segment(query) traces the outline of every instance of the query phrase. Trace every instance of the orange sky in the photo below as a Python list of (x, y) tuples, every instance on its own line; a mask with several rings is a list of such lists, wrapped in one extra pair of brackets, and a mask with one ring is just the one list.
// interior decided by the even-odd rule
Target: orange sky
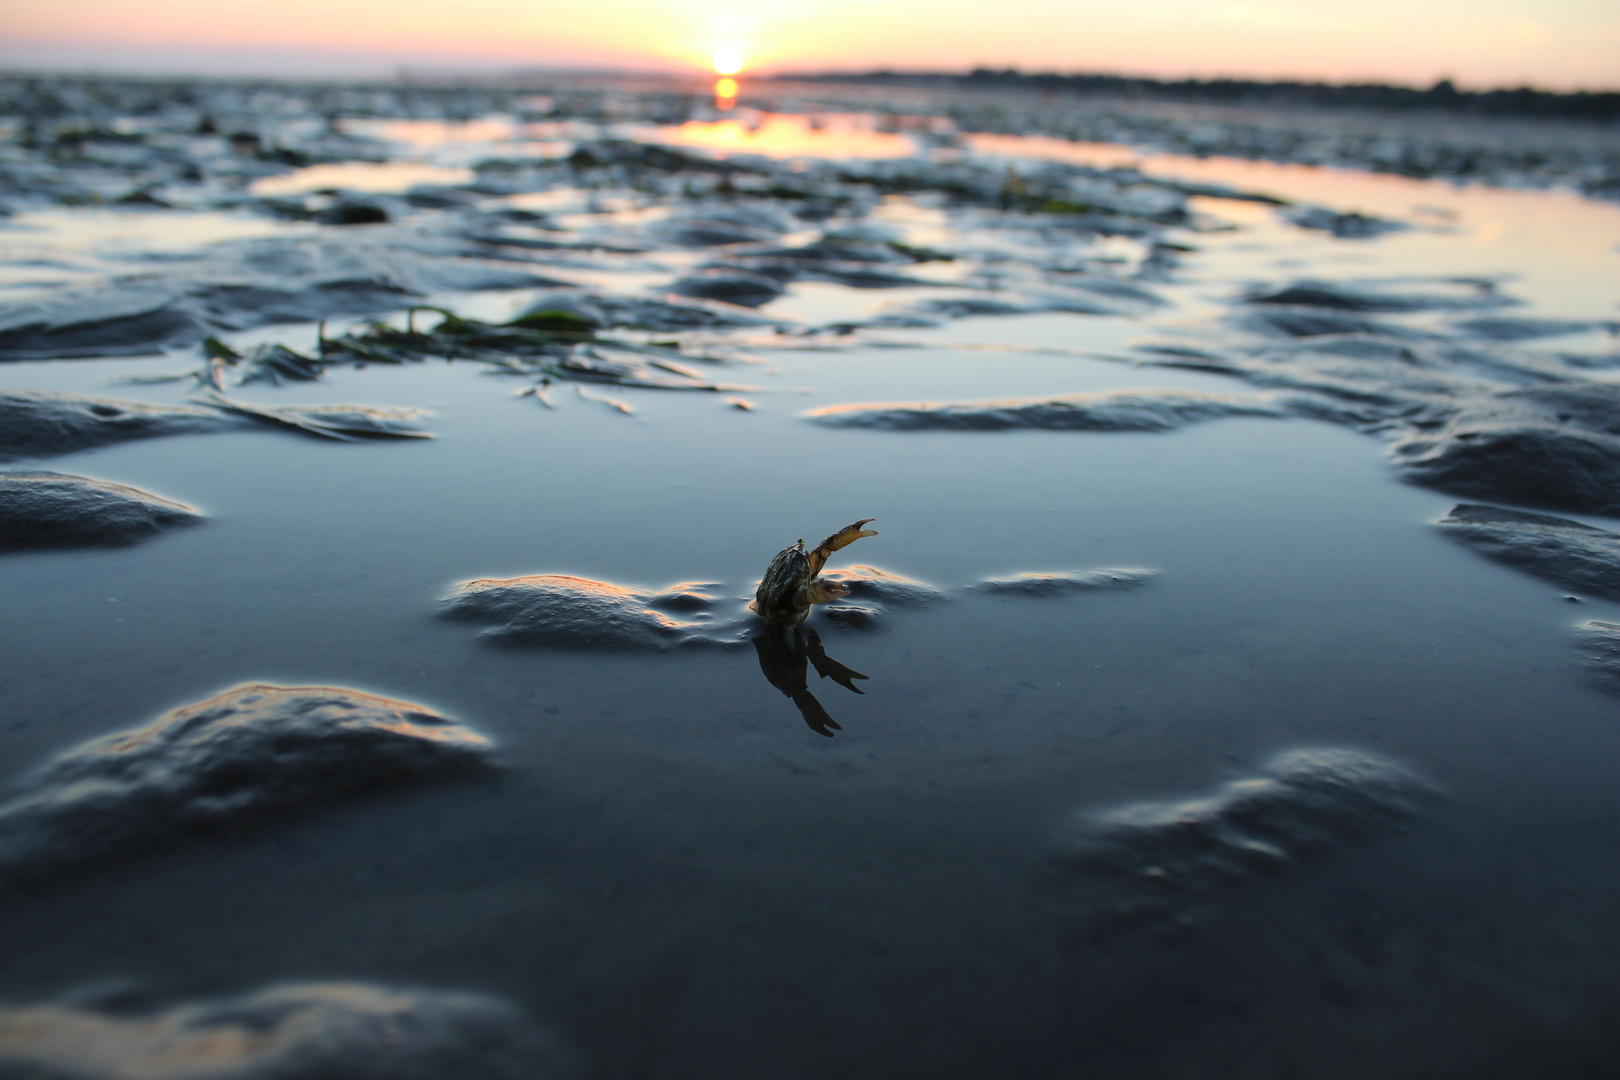
[(994, 5), (960, 0), (645, 0), (453, 0), (64, 0), (0, 0), (0, 65), (266, 72), (304, 70), (372, 75), (408, 65), (706, 68), (719, 49), (738, 50), (748, 71), (895, 68), (947, 70), (983, 65), (1039, 70), (1088, 70), (1167, 75), (1295, 76), (1330, 80), (1373, 79), (1426, 84), (1443, 75), (1472, 86), (1531, 83), (1559, 88), (1620, 86), (1620, 6), (1609, 0), (1546, 0), (1537, 4), (1488, 0), (1405, 0), (1209, 2), (1205, 0), (1002, 0)]

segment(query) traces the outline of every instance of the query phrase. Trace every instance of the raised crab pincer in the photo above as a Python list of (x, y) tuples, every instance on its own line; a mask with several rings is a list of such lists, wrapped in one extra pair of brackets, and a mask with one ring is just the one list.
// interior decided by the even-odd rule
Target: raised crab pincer
[(825, 604), (849, 595), (848, 587), (838, 583), (818, 580), (818, 575), (832, 554), (861, 538), (878, 534), (862, 527), (876, 519), (862, 519), (830, 535), (815, 548), (807, 551), (803, 540), (777, 554), (766, 571), (758, 587), (752, 609), (760, 616), (773, 623), (791, 627), (804, 622), (814, 604)]

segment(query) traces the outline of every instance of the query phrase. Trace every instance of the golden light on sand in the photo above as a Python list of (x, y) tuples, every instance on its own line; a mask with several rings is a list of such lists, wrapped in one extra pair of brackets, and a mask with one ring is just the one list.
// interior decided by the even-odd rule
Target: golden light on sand
[(724, 76), (736, 75), (742, 68), (744, 61), (740, 50), (733, 47), (723, 47), (715, 52), (713, 59), (713, 67), (716, 72)]

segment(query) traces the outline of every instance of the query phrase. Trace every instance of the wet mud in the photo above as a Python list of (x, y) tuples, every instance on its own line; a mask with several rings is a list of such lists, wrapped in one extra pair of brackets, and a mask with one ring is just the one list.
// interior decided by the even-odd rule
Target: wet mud
[(464, 992), (394, 988), (361, 983), (282, 983), (236, 997), (188, 1002), (154, 1010), (134, 991), (96, 995), (113, 999), (0, 1007), (0, 1075), (35, 1080), (337, 1080), (448, 1080), (486, 1076), (490, 1080), (571, 1080), (583, 1074), (579, 1055), (556, 1034), (532, 1022), (511, 1004), (494, 997)]
[(418, 706), (345, 689), (244, 684), (204, 701), (172, 711), (141, 727), (104, 736), (62, 753), (13, 781), (0, 810), (0, 883), (18, 884), (91, 862), (161, 847), (187, 836), (211, 834), (302, 814), (312, 807), (361, 793), (486, 772), (494, 751), (489, 741), (469, 728)]
[(922, 606), (944, 597), (944, 593), (931, 585), (866, 565), (857, 564), (844, 568), (821, 571), (820, 578), (843, 586), (848, 589), (849, 598), (857, 601), (906, 607)]
[(1013, 595), (1040, 596), (1053, 596), (1076, 592), (1121, 591), (1139, 588), (1148, 584), (1158, 576), (1158, 571), (1138, 569), (1103, 569), (1087, 572), (1027, 572), (1004, 577), (987, 578), (978, 587), (988, 592)]
[(191, 433), (213, 432), (242, 426), (239, 421), (208, 408), (186, 405), (161, 405), (132, 401), (35, 390), (8, 390), (0, 393), (0, 461), (59, 455), (135, 439)]
[(1620, 694), (1620, 624), (1594, 620), (1586, 623), (1577, 629), (1585, 666), (1598, 684), (1613, 693)]
[(370, 238), (355, 241), (265, 240), (217, 246), (205, 259), (185, 262), (158, 277), (81, 286), (36, 299), (0, 302), (0, 361), (101, 356), (138, 356), (197, 345), (212, 333), (393, 311), (440, 291), (532, 287), (559, 284), (557, 277), (481, 258), (463, 241), (463, 253), (420, 252), (420, 242), (407, 235), (387, 245)]
[(1271, 758), (1257, 774), (1230, 782), (1207, 794), (1100, 810), (1079, 810), (1062, 824), (1054, 840), (1054, 861), (1069, 878), (1086, 918), (1133, 923), (1191, 925), (1208, 899), (1255, 876), (1288, 872), (1307, 859), (1325, 856), (1345, 845), (1395, 833), (1408, 826), (1441, 797), (1432, 782), (1398, 762), (1365, 751), (1325, 748), (1289, 751)]
[(0, 551), (85, 546), (124, 546), (138, 543), (169, 527), (199, 523), (204, 518), (196, 509), (126, 485), (44, 471), (0, 471)]
[[(1567, 1033), (1535, 1026), (1555, 1014), (1589, 1043), (1614, 993), (1609, 699), (1615, 676), (1616, 533), (1548, 514), (1620, 514), (1612, 220), (1572, 194), (1488, 191), (1478, 181), (1610, 190), (1619, 160), (1606, 142), (1574, 136), (1158, 108), (1151, 104), (755, 83), (726, 115), (689, 87), (273, 84), (0, 79), (0, 360), (17, 390), (0, 391), (0, 456), (14, 461), (93, 449), (121, 475), (193, 498), (220, 521), (179, 543), (12, 559), (0, 733), (19, 762), (73, 747), (15, 780), (0, 809), (7, 1009), (0, 1014), (0, 1075), (191, 1076), (170, 1051), (226, 1076), (567, 1076), (566, 1052), (518, 1015), (562, 1016), (601, 1077), (905, 1075), (1452, 1075), (1529, 1031), (1524, 1059), (1554, 1061)], [(613, 567), (629, 583), (712, 573), (746, 584), (805, 506), (895, 520), (887, 556), (926, 582), (859, 564), (822, 575), (849, 592), (788, 631), (746, 611), (747, 588), (687, 582), (663, 590), (559, 574), (464, 581), (430, 612), (445, 566)], [(449, 785), (490, 770), (491, 741), (428, 710), (348, 690), (249, 684), (124, 732), (116, 700), (182, 701), (215, 678), (395, 685), (500, 735), (503, 783)], [(1485, 586), (1513, 569), (1580, 594), (1578, 645)], [(324, 439), (417, 438), (440, 437), (384, 453), (312, 451), (291, 439), (139, 442), (160, 435), (272, 428)], [(1472, 178), (1465, 189), (1221, 159), (1246, 155)], [(181, 996), (52, 995), (120, 972), (174, 975)], [(390, 984), (488, 987), (501, 999), (314, 981), (356, 973)], [(99, 380), (162, 385), (170, 405), (88, 396)], [(187, 509), (126, 489), (153, 531)], [(97, 501), (82, 528), (139, 533)], [(1206, 155), (1171, 162), (1088, 137)], [(370, 398), (422, 408), (282, 404)]]
[(1438, 417), (1391, 446), (1392, 457), (1410, 481), (1456, 494), (1508, 499), (1528, 505), (1612, 515), (1620, 514), (1620, 436), (1614, 432), (1620, 412), (1620, 387), (1606, 383), (1509, 391), (1460, 403), (1441, 421)]
[[(710, 583), (681, 583), (657, 592), (566, 575), (537, 575), (511, 579), (480, 579), (462, 583), (442, 602), (441, 615), (449, 619), (492, 624), (484, 635), (498, 641), (566, 648), (613, 650), (640, 650), (702, 645), (735, 646), (769, 625), (748, 607), (715, 594), (722, 586)], [(848, 589), (844, 600), (813, 608), (844, 628), (869, 629), (882, 625), (889, 607), (915, 608), (948, 598), (946, 593), (928, 584), (860, 564), (820, 572), (819, 579)]]
[(433, 436), (421, 428), (419, 419), (427, 414), (427, 410), (412, 408), (393, 408), (354, 406), (299, 406), (275, 408), (252, 405), (212, 390), (202, 398), (224, 412), (331, 440), (349, 442), (365, 439), (425, 439)]
[[(145, 382), (194, 381), (202, 386), (190, 405), (163, 405), (43, 391), (19, 390), (0, 393), (0, 461), (54, 456), (131, 440), (171, 435), (207, 433), (267, 425), (343, 442), (371, 438), (432, 438), (419, 421), (429, 413), (425, 409), (338, 405), (277, 407), (251, 404), (220, 392), (224, 367), (215, 359), (191, 375), (150, 377)], [(266, 371), (276, 371), (278, 381), (302, 359), (295, 351), (282, 349), (278, 352), (258, 351), (245, 364), (239, 383), (269, 380)]]
[(831, 406), (806, 412), (806, 419), (826, 427), (869, 428), (896, 431), (941, 430), (989, 431), (1018, 429), (1108, 432), (1139, 432), (1170, 431), (1201, 421), (1234, 416), (1282, 417), (1285, 409), (1263, 398), (1153, 390), (1122, 390), (1102, 393), (1071, 395), (1053, 399), (946, 403), (865, 403)]
[(1512, 305), (1515, 301), (1490, 289), (1469, 288), (1427, 292), (1403, 282), (1379, 283), (1303, 279), (1291, 282), (1280, 288), (1261, 290), (1246, 297), (1248, 304), (1373, 313), (1406, 313), (1419, 311), (1486, 310)]
[(1566, 519), (1490, 506), (1459, 504), (1439, 523), (1445, 534), (1495, 560), (1582, 594), (1620, 601), (1620, 534)]
[(1293, 208), (1285, 213), (1288, 221), (1301, 228), (1324, 231), (1342, 239), (1359, 239), (1375, 237), (1385, 233), (1394, 232), (1407, 228), (1406, 223), (1379, 218), (1358, 212), (1343, 212), (1324, 207), (1306, 207)]
[(1214, 349), (1163, 344), (1163, 363), (1235, 374), (1264, 386), (1308, 392), (1286, 399), (1289, 412), (1385, 436), (1394, 468), (1409, 482), (1460, 495), (1507, 500), (1527, 505), (1604, 514), (1620, 513), (1620, 439), (1613, 417), (1620, 414), (1620, 386), (1587, 376), (1584, 361), (1504, 346), (1466, 343), (1434, 331), (1374, 324), (1361, 315), (1297, 304), (1268, 306), (1265, 313), (1237, 316), (1229, 325), (1261, 340), (1210, 336)]
[(739, 645), (745, 628), (757, 620), (740, 609), (728, 616), (708, 584), (683, 583), (655, 592), (565, 575), (536, 575), (511, 579), (480, 579), (462, 583), (445, 599), (441, 611), (445, 618), (493, 624), (484, 635), (499, 641), (567, 648), (590, 648), (626, 650), (662, 649), (691, 645)]

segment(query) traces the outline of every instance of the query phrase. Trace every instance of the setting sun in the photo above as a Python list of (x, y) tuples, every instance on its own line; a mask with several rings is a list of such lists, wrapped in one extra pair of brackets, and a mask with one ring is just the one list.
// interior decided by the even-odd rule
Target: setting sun
[(715, 54), (713, 60), (714, 70), (719, 74), (728, 76), (737, 74), (743, 68), (743, 58), (739, 49), (727, 47), (718, 50)]

